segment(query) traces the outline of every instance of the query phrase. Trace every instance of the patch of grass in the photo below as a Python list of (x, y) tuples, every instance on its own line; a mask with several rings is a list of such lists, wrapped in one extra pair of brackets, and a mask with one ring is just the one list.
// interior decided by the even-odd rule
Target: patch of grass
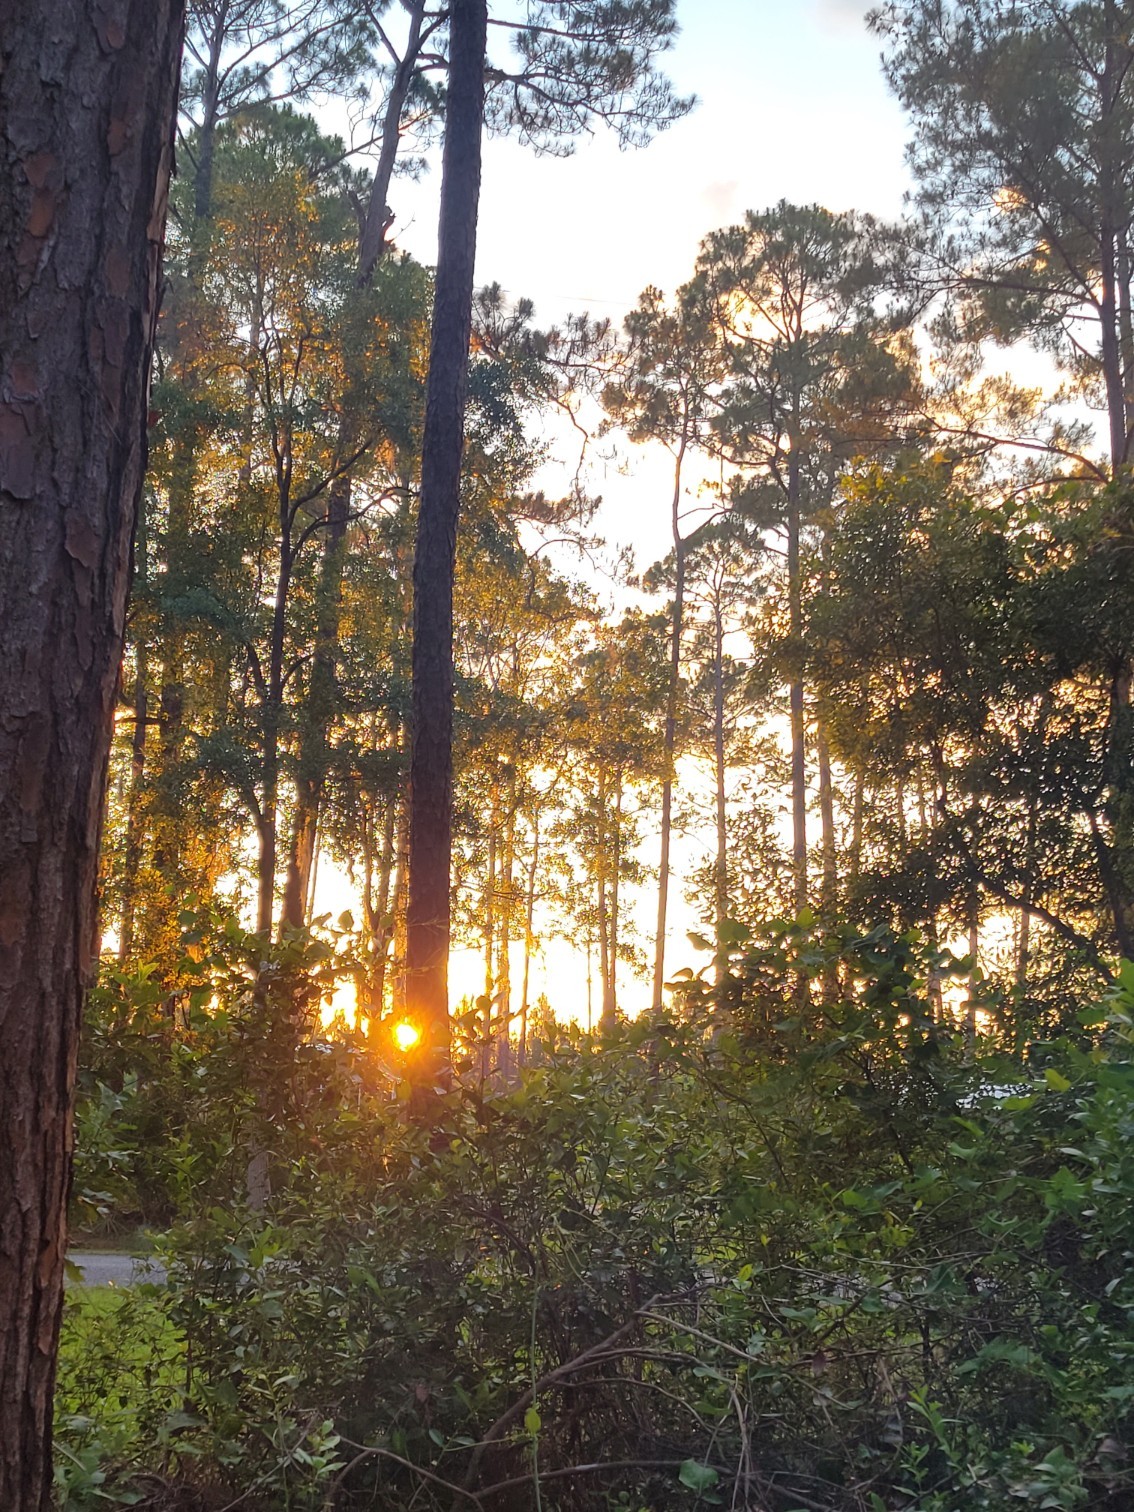
[(144, 1456), (151, 1463), (154, 1444), (165, 1436), (165, 1425), (180, 1404), (185, 1376), (185, 1344), (163, 1307), (159, 1288), (140, 1284), (126, 1289), (111, 1287), (68, 1287), (64, 1309), (56, 1399), (56, 1480), (62, 1512), (78, 1512), (112, 1503), (129, 1504), (129, 1494), (114, 1492), (115, 1482)]

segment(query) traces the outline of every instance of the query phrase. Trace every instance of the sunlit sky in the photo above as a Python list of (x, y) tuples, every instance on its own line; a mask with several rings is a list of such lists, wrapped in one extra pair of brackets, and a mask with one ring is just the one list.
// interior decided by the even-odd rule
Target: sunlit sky
[[(700, 241), (708, 232), (783, 199), (898, 217), (909, 180), (904, 163), (905, 122), (881, 75), (878, 39), (868, 33), (860, 0), (679, 0), (680, 35), (666, 65), (679, 94), (698, 96), (695, 111), (644, 149), (621, 151), (609, 136), (584, 139), (570, 158), (538, 157), (517, 143), (498, 139), (486, 143), (476, 276), (535, 302), (537, 323), (550, 324), (582, 309), (618, 324), (648, 283), (669, 291), (689, 277)], [(600, 467), (589, 483), (605, 499), (597, 527), (613, 544), (633, 546), (640, 567), (647, 566), (668, 549), (669, 459), (660, 449), (634, 448), (619, 466)], [(416, 183), (403, 179), (393, 185), (394, 241), (426, 264), (435, 261), (438, 177), (436, 167)], [(534, 996), (545, 989), (558, 1013), (573, 1017), (585, 1011), (585, 964), (569, 947), (552, 943), (534, 971)], [(682, 902), (680, 873), (672, 890), (667, 969), (695, 962), (685, 932), (696, 923)], [(482, 990), (483, 969), (475, 953), (456, 952), (452, 965), (453, 997)], [(316, 908), (336, 911), (352, 903), (344, 879), (323, 861)], [(621, 982), (624, 1006), (631, 1010), (646, 1000), (649, 988), (626, 971)], [(634, 912), (647, 937), (655, 901), (646, 894)], [(689, 865), (698, 848), (696, 838), (678, 847), (675, 866)], [(555, 489), (554, 465), (538, 481)], [(503, 47), (497, 32), (489, 48)], [(651, 838), (644, 859), (657, 848)]]

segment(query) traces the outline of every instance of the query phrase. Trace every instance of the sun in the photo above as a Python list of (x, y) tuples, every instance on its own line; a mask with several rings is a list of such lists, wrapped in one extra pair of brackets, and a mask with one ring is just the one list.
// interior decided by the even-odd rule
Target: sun
[(391, 1035), (397, 1049), (403, 1053), (407, 1053), (413, 1049), (420, 1043), (422, 1036), (420, 1028), (408, 1020), (399, 1020), (392, 1028)]

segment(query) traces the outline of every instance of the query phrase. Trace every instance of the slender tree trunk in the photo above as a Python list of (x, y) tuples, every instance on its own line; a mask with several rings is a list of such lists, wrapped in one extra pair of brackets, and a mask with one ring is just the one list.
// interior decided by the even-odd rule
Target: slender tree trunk
[(848, 885), (852, 900), (856, 894), (861, 876), (862, 857), (864, 833), (866, 770), (861, 766), (855, 773), (852, 806), (852, 827), (851, 850), (849, 861)]
[(491, 788), (485, 886), (482, 898), (482, 937), (484, 953), (484, 985), (481, 1033), (481, 1079), (486, 1079), (491, 1068), (493, 1001), (495, 989), (496, 899), (496, 869), (497, 835), (499, 820), (499, 796), (497, 784), (493, 781)]
[[(329, 760), (328, 737), (337, 701), (336, 674), (341, 618), (341, 600), (346, 535), (350, 514), (352, 479), (348, 470), (335, 479), (328, 492), (328, 509), (320, 587), (320, 604), (307, 707), (300, 735), (299, 775), (282, 910), (283, 923), (297, 928), (304, 916), (314, 842)], [(395, 70), (384, 113), (379, 160), (371, 186), (365, 218), (360, 231), (357, 282), (360, 289), (369, 285), (386, 248), (386, 233), (391, 223), (387, 201), (398, 149), (400, 121), (418, 58), (425, 0), (417, 0), (410, 8), (410, 29), (402, 59)], [(345, 414), (340, 424), (337, 449), (340, 466), (361, 453), (360, 438)]]
[(112, 718), (122, 651), (131, 544), (146, 458), (145, 421), (183, 21), (180, 0), (43, 0), (0, 8), (0, 345), (4, 360), (0, 404), (0, 998), (0, 1428), (0, 1506), (7, 1512), (46, 1512), (51, 1503), (51, 1417), (63, 1282), (76, 1058), (83, 994), (94, 967), (98, 856)]
[[(185, 760), (185, 635), (171, 602), (184, 594), (193, 570), (190, 536), (198, 469), (200, 374), (192, 359), (181, 374), (181, 385), (189, 402), (173, 444), (174, 462), (168, 491), (163, 596), (166, 600), (161, 631), (161, 680), (158, 698), (160, 737), (155, 754), (149, 822), (153, 843), (153, 865), (164, 886), (156, 917), (146, 922), (143, 948), (164, 964), (176, 957), (179, 934), (177, 919), (186, 892), (195, 891), (201, 879), (187, 863), (183, 771)], [(213, 196), (215, 140), (219, 117), (220, 72), (231, 0), (219, 0), (214, 16), (202, 81), (202, 112), (193, 185), (193, 220), (189, 228), (188, 301), (199, 300), (208, 253)], [(247, 406), (247, 430), (251, 430), (251, 394)], [(258, 346), (258, 330), (253, 330), (251, 348)]]
[(1121, 376), (1124, 400), (1124, 412), (1127, 450), (1129, 451), (1129, 438), (1134, 432), (1134, 313), (1131, 306), (1132, 293), (1131, 284), (1134, 274), (1128, 233), (1124, 229), (1117, 238), (1117, 295)]
[(407, 1007), (407, 996), (405, 971), (406, 951), (406, 922), (408, 898), (409, 854), (409, 807), (408, 790), (400, 794), (396, 835), (396, 864), (391, 911), (394, 977), (392, 987), (392, 1009), (397, 1014), (404, 1013)]
[(966, 1038), (970, 1051), (975, 1049), (978, 1023), (977, 1018), (980, 973), (979, 958), (980, 939), (979, 935), (980, 921), (980, 909), (979, 898), (975, 894), (970, 902), (968, 929), (968, 951), (971, 961), (966, 1008)]
[(310, 928), (313, 920), (317, 889), (320, 853), (321, 834), (317, 824), (313, 839), (308, 891), (304, 916), (304, 928)]
[[(1116, 106), (1128, 60), (1118, 34), (1121, 21), (1114, 6), (1108, 3), (1105, 9), (1105, 56), (1099, 83), (1103, 129), (1101, 146), (1102, 156), (1100, 176), (1101, 210), (1099, 319), (1103, 378), (1107, 404), (1112, 472), (1116, 475), (1127, 464), (1129, 447), (1127, 422), (1129, 398), (1120, 341), (1119, 244), (1118, 228), (1123, 219), (1119, 203), (1120, 191), (1112, 155), (1119, 130)], [(1125, 198), (1126, 186), (1122, 185), (1121, 194)]]
[(834, 788), (829, 745), (823, 713), (819, 711), (816, 723), (816, 750), (819, 778), (822, 842), (822, 910), (827, 920), (832, 920), (837, 916), (839, 905), (839, 881), (834, 809)]
[(618, 1007), (618, 976), (620, 909), (620, 882), (622, 843), (622, 777), (620, 772), (615, 779), (614, 808), (614, 819), (612, 835), (612, 862), (610, 886), (609, 959), (609, 992), (604, 991), (603, 1021), (605, 1028), (612, 1029), (616, 1024)]
[(1022, 1001), (1027, 994), (1031, 944), (1031, 916), (1029, 899), (1025, 896), (1020, 911), (1015, 979), (1015, 987), (1018, 1000)]
[(387, 203), (400, 139), (400, 124), (419, 55), (425, 0), (409, 0), (409, 31), (401, 60), (395, 69), (384, 111), (379, 158), (371, 188), (360, 238), (358, 278), (361, 286), (369, 284), (386, 248), (386, 236), (393, 219)]
[(904, 867), (908, 860), (909, 845), (907, 807), (907, 790), (905, 777), (899, 772), (895, 778), (895, 808), (899, 850), (899, 866)]
[[(818, 774), (821, 823), (822, 885), (820, 910), (826, 926), (830, 929), (839, 914), (839, 886), (834, 807), (834, 791), (830, 752), (823, 712), (821, 708), (816, 715), (816, 755)], [(824, 967), (822, 975), (823, 1000), (829, 1004), (837, 1002), (840, 990), (838, 959), (830, 959)]]
[(593, 1030), (593, 942), (592, 933), (588, 931), (586, 944), (587, 958), (587, 1030), (589, 1035)]
[[(299, 733), (298, 768), (295, 811), (290, 834), (281, 921), (292, 928), (300, 927), (305, 916), (316, 832), (330, 758), (329, 734), (338, 702), (337, 669), (341, 616), (342, 583), (351, 494), (351, 477), (346, 472), (333, 481), (328, 491), (328, 514), (323, 543), (316, 630), (309, 685)], [(341, 464), (356, 451), (356, 440), (345, 423), (340, 427), (339, 458)]]
[(1025, 841), (1024, 874), (1018, 931), (1015, 985), (1018, 1002), (1022, 1002), (1027, 993), (1031, 946), (1031, 907), (1036, 885), (1038, 822), (1038, 797), (1033, 793), (1029, 801)]
[(505, 1079), (511, 1075), (512, 1046), (511, 1041), (511, 946), (515, 852), (515, 792), (513, 783), (510, 796), (508, 819), (505, 827), (503, 862), (501, 872), (501, 887), (500, 934), (497, 996), (499, 1028), (498, 1066)]
[(258, 820), (259, 850), (257, 865), (257, 933), (270, 934), (273, 926), (277, 859), (280, 758), (280, 724), (283, 708), (285, 634), (292, 565), (291, 551), (290, 484), (286, 479), (280, 487), (279, 512), (281, 530), (280, 559), (274, 603), (267, 683), (261, 711), (262, 748), (261, 789)]
[[(122, 904), (119, 928), (118, 958), (120, 963), (127, 963), (133, 957), (136, 901), (143, 849), (146, 748), (147, 740), (149, 660), (147, 636), (138, 636), (134, 651), (133, 728), (131, 738), (131, 757), (122, 876)], [(145, 585), (148, 574), (148, 545), (146, 527), (145, 493), (139, 500), (134, 556), (136, 584)]]
[[(540, 814), (537, 806), (532, 819), (532, 852), (528, 871), (525, 922), (524, 957), (521, 1000), (519, 1045), (520, 1063), (524, 1063), (526, 1055), (531, 960), (534, 943), (534, 913), (540, 854)], [(589, 942), (588, 938), (588, 975), (589, 971)]]
[(305, 916), (319, 815), (330, 757), (329, 734), (338, 699), (336, 674), (341, 617), (341, 594), (351, 490), (349, 473), (335, 479), (328, 492), (327, 524), (323, 542), (316, 630), (308, 692), (300, 730), (296, 803), (289, 843), (281, 922), (296, 929), (302, 925)]
[(935, 963), (940, 947), (940, 938), (937, 912), (935, 908), (930, 911), (927, 926), (927, 942), (934, 961), (927, 974), (927, 997), (928, 1015), (935, 1024), (942, 1024), (944, 1015), (943, 982), (941, 968)]
[(373, 1008), (377, 923), (378, 913), (374, 897), (374, 865), (375, 861), (373, 831), (370, 814), (364, 808), (355, 827), (362, 865), (360, 897), (370, 950), (370, 959), (360, 961), (355, 970), (356, 990), (355, 999), (354, 1029), (356, 1034), (361, 1034), (364, 1017), (374, 1017)]
[(604, 1028), (615, 1023), (616, 1008), (613, 1000), (610, 964), (610, 921), (608, 905), (608, 876), (613, 843), (608, 809), (610, 801), (606, 768), (603, 764), (599, 769), (598, 788), (598, 873), (597, 880), (599, 968), (602, 991), (602, 1001), (600, 1013), (600, 1026)]
[(194, 176), (194, 216), (199, 227), (207, 222), (212, 214), (216, 131), (219, 119), (220, 64), (226, 38), (226, 25), (229, 6), (228, 0), (221, 0), (216, 17), (213, 33), (209, 40), (209, 53), (206, 65), (202, 91), (202, 114), (197, 143), (197, 164)]
[(422, 1089), (447, 1073), (449, 1060), (448, 975), (452, 801), (453, 582), (460, 491), (480, 177), (487, 20), (486, 0), (452, 0), (450, 15), (450, 59), (438, 253), (423, 445), (420, 505), (414, 567), (413, 680), (409, 902), (407, 917), (407, 992), (424, 1039), (413, 1069)]
[(1102, 365), (1107, 404), (1112, 471), (1116, 473), (1125, 465), (1127, 458), (1126, 405), (1117, 327), (1116, 250), (1114, 232), (1105, 227), (1102, 242), (1101, 295), (1099, 307), (1101, 334)]
[(369, 1014), (372, 1019), (379, 1019), (384, 1011), (386, 978), (390, 947), (393, 934), (391, 914), (391, 892), (394, 875), (397, 813), (398, 807), (395, 794), (391, 794), (386, 804), (383, 820), (382, 847), (379, 868), (379, 883), (377, 901), (369, 915), (368, 922), (372, 945), (372, 961), (369, 1000)]
[(653, 983), (653, 1006), (658, 1009), (663, 1005), (665, 973), (665, 947), (670, 869), (671, 832), (677, 721), (680, 686), (684, 609), (685, 567), (684, 543), (680, 531), (680, 507), (683, 464), (687, 448), (687, 440), (684, 430), (675, 457), (671, 523), (675, 568), (675, 584), (671, 633), (669, 686), (667, 692), (663, 751), (664, 771), (661, 801), (661, 829), (657, 919), (655, 939)]
[(307, 917), (313, 882), (319, 814), (319, 794), (304, 783), (297, 792), (296, 805), (288, 848), (281, 922), (285, 927), (302, 928)]
[(164, 888), (152, 918), (142, 918), (142, 950), (164, 964), (176, 951), (179, 934), (176, 919), (184, 892), (191, 891), (185, 852), (185, 815), (182, 795), (185, 734), (185, 660), (184, 633), (170, 602), (185, 592), (189, 552), (187, 542), (192, 520), (192, 502), (197, 466), (195, 429), (185, 424), (174, 439), (164, 543), (165, 568), (162, 584), (158, 658), (161, 667), (158, 703), (158, 732), (152, 776), (149, 821), (154, 869)]
[(609, 921), (607, 909), (606, 881), (604, 872), (600, 872), (597, 884), (598, 936), (599, 969), (601, 989), (600, 1027), (605, 1027), (609, 1023), (613, 1024), (617, 1016), (611, 990), (609, 959)]
[(793, 437), (788, 470), (788, 507), (787, 552), (789, 603), (789, 625), (792, 644), (793, 667), (789, 689), (791, 757), (793, 856), (793, 904), (797, 914), (806, 910), (808, 899), (806, 754), (804, 687), (801, 673), (795, 669), (802, 660), (803, 646), (802, 574), (801, 569), (801, 487), (799, 442)]
[[(714, 870), (714, 904), (715, 922), (718, 939), (730, 912), (727, 817), (727, 762), (725, 716), (724, 657), (724, 625), (720, 602), (715, 605), (713, 627), (714, 682), (713, 727), (715, 790), (716, 851)], [(717, 981), (719, 987), (723, 974), (718, 964)]]

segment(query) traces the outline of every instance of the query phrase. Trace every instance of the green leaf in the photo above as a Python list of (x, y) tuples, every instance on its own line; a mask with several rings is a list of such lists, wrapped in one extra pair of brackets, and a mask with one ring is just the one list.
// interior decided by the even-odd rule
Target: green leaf
[(1072, 1085), (1071, 1081), (1053, 1068), (1047, 1068), (1044, 1073), (1045, 1080), (1050, 1090), (1060, 1093), (1068, 1092)]
[(681, 1484), (694, 1492), (701, 1493), (711, 1490), (717, 1484), (719, 1477), (716, 1470), (693, 1459), (688, 1459), (680, 1465), (678, 1477)]

